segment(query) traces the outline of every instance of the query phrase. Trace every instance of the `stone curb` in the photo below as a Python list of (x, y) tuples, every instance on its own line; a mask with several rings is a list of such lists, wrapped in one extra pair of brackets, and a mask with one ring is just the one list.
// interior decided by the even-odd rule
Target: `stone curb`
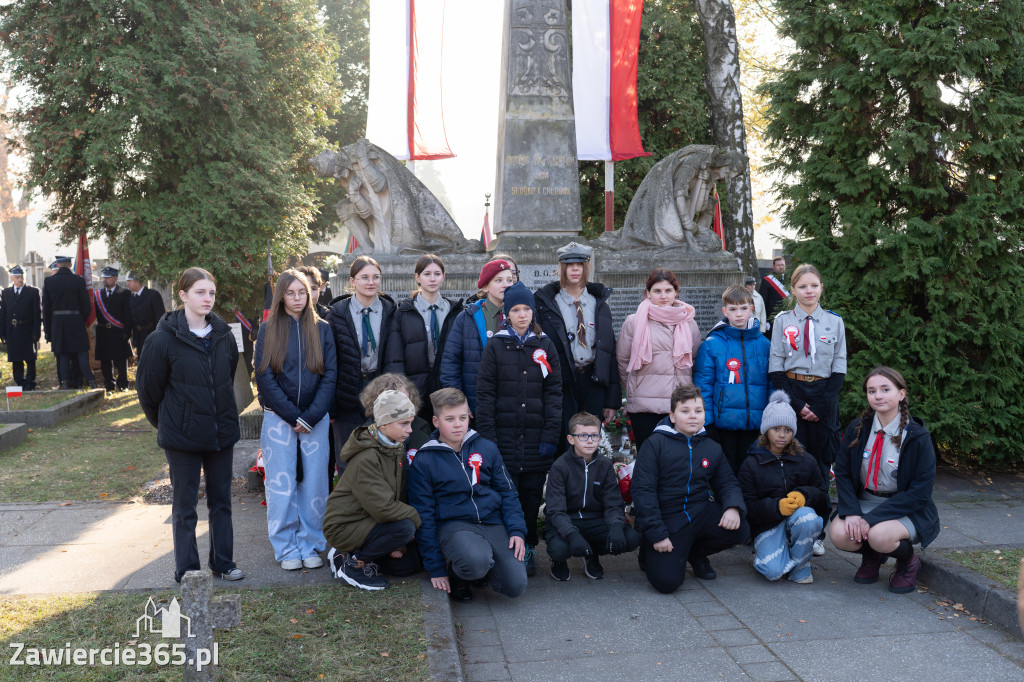
[(448, 594), (433, 587), (428, 577), (421, 581), (422, 599), (424, 614), (424, 620), (427, 642), (430, 679), (437, 682), (461, 682), (465, 679), (458, 647), (458, 640), (452, 611)]
[(27, 439), (28, 427), (25, 423), (14, 423), (10, 424), (4, 424), (0, 425), (0, 451), (8, 449), (17, 445), (23, 442)]
[(24, 423), (30, 428), (44, 428), (53, 427), (91, 411), (102, 405), (105, 399), (105, 391), (101, 389), (94, 389), (85, 393), (71, 397), (51, 407), (38, 410), (20, 410), (0, 411), (0, 423)]
[(1018, 639), (1024, 639), (1018, 617), (1015, 594), (986, 577), (952, 560), (946, 558), (932, 551), (928, 555), (927, 559), (922, 559), (919, 580), (929, 586), (933, 591), (956, 599), (973, 615), (993, 623), (1004, 629), (1012, 636)]

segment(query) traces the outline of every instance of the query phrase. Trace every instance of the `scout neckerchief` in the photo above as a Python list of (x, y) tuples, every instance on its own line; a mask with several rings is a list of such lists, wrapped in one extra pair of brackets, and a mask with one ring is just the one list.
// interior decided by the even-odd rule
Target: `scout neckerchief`
[(112, 316), (106, 307), (100, 292), (99, 290), (93, 290), (93, 294), (98, 308), (105, 319), (113, 326), (120, 329), (124, 329), (125, 325)]

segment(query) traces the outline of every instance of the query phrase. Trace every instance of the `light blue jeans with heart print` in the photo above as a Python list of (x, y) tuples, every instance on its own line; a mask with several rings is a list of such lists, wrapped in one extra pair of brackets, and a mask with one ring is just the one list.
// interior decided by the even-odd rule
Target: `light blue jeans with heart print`
[[(328, 491), (327, 473), (329, 417), (325, 416), (308, 434), (299, 434), (286, 422), (272, 412), (265, 411), (261, 436), (261, 445), (265, 468), (265, 491), (267, 510), (268, 535), (278, 562), (290, 559), (306, 559), (327, 548), (322, 525)], [(302, 481), (295, 481), (299, 452), (301, 452)]]

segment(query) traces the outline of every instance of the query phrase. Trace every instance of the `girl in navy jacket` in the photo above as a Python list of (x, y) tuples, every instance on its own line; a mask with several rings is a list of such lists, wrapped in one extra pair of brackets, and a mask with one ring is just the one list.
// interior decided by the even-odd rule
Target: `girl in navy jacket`
[(328, 432), (330, 421), (327, 415), (334, 398), (337, 375), (335, 344), (329, 325), (318, 317), (313, 306), (312, 289), (302, 273), (289, 268), (278, 278), (268, 319), (259, 329), (254, 359), (259, 397), (264, 410), (261, 445), (266, 471), (266, 494), (268, 533), (277, 560), (285, 570), (320, 567), (323, 563), (319, 555), (326, 547), (322, 524), (328, 490), (326, 471), (329, 451)]
[(897, 559), (896, 571), (889, 578), (889, 591), (905, 594), (914, 590), (920, 565), (911, 545), (918, 543), (924, 548), (935, 539), (940, 529), (938, 515), (932, 497), (936, 468), (936, 459), (930, 435), (922, 420), (910, 414), (907, 403), (907, 384), (899, 371), (886, 367), (875, 367), (863, 383), (869, 406), (860, 417), (851, 422), (845, 432), (835, 466), (839, 516), (830, 526), (831, 540), (838, 549), (862, 553), (862, 563), (854, 578), (857, 583), (869, 584), (877, 581), (881, 564), (889, 554)]

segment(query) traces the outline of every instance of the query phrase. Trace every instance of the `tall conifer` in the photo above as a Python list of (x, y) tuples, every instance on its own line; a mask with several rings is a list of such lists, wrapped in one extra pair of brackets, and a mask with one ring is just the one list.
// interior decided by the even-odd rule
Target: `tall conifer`
[(864, 407), (861, 379), (874, 364), (894, 365), (908, 377), (912, 412), (925, 417), (937, 446), (946, 453), (995, 464), (1024, 463), (1020, 426), (1024, 421), (1024, 243), (1024, 1), (986, 0), (832, 2), (775, 0), (781, 35), (795, 43), (795, 53), (765, 90), (769, 98), (767, 137), (773, 149), (771, 167), (783, 180), (776, 186), (783, 204), (782, 218), (799, 236), (786, 246), (798, 262), (815, 263), (825, 275), (825, 303), (846, 321), (850, 355), (848, 386), (842, 404), (846, 419)]

